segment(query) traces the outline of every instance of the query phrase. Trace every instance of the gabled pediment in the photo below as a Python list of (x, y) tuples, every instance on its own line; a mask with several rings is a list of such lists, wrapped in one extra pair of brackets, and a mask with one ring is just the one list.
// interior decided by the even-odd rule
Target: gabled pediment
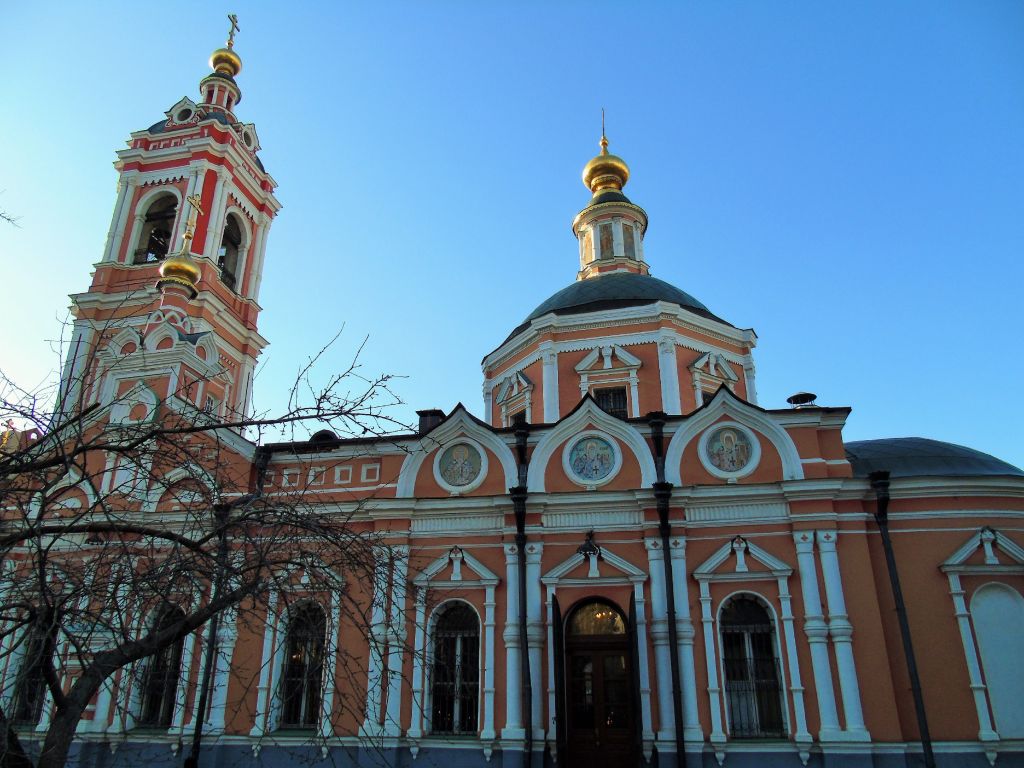
[(533, 390), (533, 382), (522, 372), (517, 372), (504, 379), (499, 387), (496, 402), (501, 404), (525, 392)]
[(940, 567), (943, 572), (954, 573), (1024, 572), (1024, 548), (999, 531), (986, 526), (980, 529), (953, 553)]
[(456, 586), (463, 584), (467, 586), (496, 586), (500, 581), (499, 577), (491, 571), (475, 557), (456, 546), (447, 553), (434, 560), (412, 580), (418, 587), (428, 587), (434, 585)]
[(543, 584), (556, 585), (561, 582), (581, 582), (592, 579), (600, 579), (606, 581), (644, 582), (647, 578), (647, 573), (623, 558), (602, 547), (600, 556), (586, 556), (577, 552), (573, 554), (543, 575), (541, 580)]
[(200, 109), (198, 105), (188, 97), (184, 97), (165, 112), (168, 125), (185, 125), (197, 123), (200, 119)]
[(575, 370), (580, 373), (619, 368), (640, 368), (641, 360), (617, 345), (611, 345), (595, 348), (589, 353), (575, 366)]
[(742, 536), (737, 536), (722, 546), (693, 572), (694, 578), (699, 581), (732, 580), (741, 580), (788, 577), (793, 571), (791, 566)]
[(726, 360), (720, 353), (712, 352), (707, 352), (690, 365), (689, 369), (721, 380), (734, 383), (738, 381), (738, 377)]

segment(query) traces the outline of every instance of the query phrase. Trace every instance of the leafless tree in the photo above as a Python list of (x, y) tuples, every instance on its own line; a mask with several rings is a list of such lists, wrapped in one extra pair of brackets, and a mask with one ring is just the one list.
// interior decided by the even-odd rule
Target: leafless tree
[[(139, 397), (142, 381), (105, 400), (89, 382), (123, 362), (99, 359), (102, 342), (78, 368), (80, 379), (44, 391), (23, 389), (0, 372), (0, 422), (8, 423), (0, 453), (0, 663), (6, 682), (0, 693), (0, 765), (50, 767), (65, 765), (77, 731), (88, 726), (87, 710), (98, 701), (123, 699), (118, 717), (141, 718), (138, 701), (153, 685), (157, 660), (172, 657), (191, 636), (194, 654), (207, 672), (218, 648), (218, 626), (269, 621), (269, 604), (310, 595), (331, 595), (336, 609), (327, 620), (368, 627), (374, 570), (381, 551), (370, 527), (360, 523), (358, 503), (330, 513), (310, 503), (304, 492), (266, 494), (263, 481), (268, 452), (242, 435), (261, 439), (276, 429), (292, 436), (299, 427), (328, 429), (339, 435), (387, 434), (403, 427), (388, 414), (396, 402), (387, 376), (363, 377), (357, 359), (344, 371), (315, 382), (320, 350), (298, 374), (285, 412), (278, 414), (212, 413), (193, 402), (192, 383), (156, 401)], [(96, 339), (109, 338), (126, 325), (123, 317), (115, 326), (97, 329)], [(343, 663), (339, 648), (322, 649)], [(18, 738), (32, 722), (33, 739)], [(205, 688), (200, 714), (212, 698)]]

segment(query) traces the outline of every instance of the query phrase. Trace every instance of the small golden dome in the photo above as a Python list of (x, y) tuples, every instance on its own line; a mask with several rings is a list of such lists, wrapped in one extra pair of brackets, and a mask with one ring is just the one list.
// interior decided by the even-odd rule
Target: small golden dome
[(629, 168), (625, 161), (621, 158), (608, 152), (608, 139), (602, 134), (600, 154), (589, 161), (583, 169), (582, 178), (584, 185), (594, 193), (607, 189), (621, 190), (629, 179)]
[(167, 281), (183, 285), (195, 291), (197, 284), (201, 277), (201, 269), (198, 263), (190, 256), (183, 251), (166, 258), (161, 264), (159, 270), (161, 277), (161, 282)]
[(230, 47), (216, 49), (211, 55), (209, 62), (210, 67), (216, 72), (234, 77), (238, 75), (242, 68), (242, 61), (238, 54)]

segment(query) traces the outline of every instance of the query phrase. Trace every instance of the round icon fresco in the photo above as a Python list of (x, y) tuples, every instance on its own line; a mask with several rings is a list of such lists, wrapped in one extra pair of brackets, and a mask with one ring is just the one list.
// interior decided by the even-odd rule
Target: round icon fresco
[(454, 487), (461, 487), (469, 485), (478, 477), (481, 471), (481, 457), (479, 451), (473, 446), (466, 443), (458, 443), (447, 448), (441, 455), (438, 467), (439, 474), (445, 482)]
[(706, 450), (707, 458), (711, 465), (723, 472), (738, 472), (744, 469), (750, 463), (753, 451), (750, 441), (746, 434), (735, 428), (727, 427), (718, 430), (711, 435), (706, 443)]
[(597, 482), (609, 477), (615, 465), (615, 455), (613, 447), (606, 439), (596, 436), (588, 436), (577, 441), (570, 450), (569, 457), (569, 464), (576, 477), (585, 482)]

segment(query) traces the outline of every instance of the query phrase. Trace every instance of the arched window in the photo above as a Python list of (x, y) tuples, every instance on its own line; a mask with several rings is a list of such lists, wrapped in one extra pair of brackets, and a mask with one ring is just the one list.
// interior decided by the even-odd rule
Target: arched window
[(786, 736), (782, 708), (781, 687), (774, 628), (769, 611), (752, 595), (742, 595), (733, 598), (723, 607), (720, 619), (723, 666), (730, 735), (734, 738), (782, 738)]
[(1020, 692), (1024, 686), (1024, 664), (1021, 660), (1021, 635), (1024, 630), (1024, 600), (1018, 592), (1005, 584), (991, 583), (978, 588), (971, 600), (970, 608), (996, 729), (1002, 739), (1024, 738), (1024, 705)]
[[(167, 646), (151, 657), (142, 679), (139, 713), (135, 724), (146, 727), (169, 727), (173, 719), (176, 697), (181, 671), (184, 638)], [(165, 606), (157, 615), (152, 628), (153, 632), (160, 632), (171, 627), (185, 618), (182, 610), (175, 606)]]
[(281, 686), (281, 727), (296, 728), (315, 727), (319, 721), (322, 697), (323, 671), (325, 658), (326, 616), (321, 607), (315, 603), (306, 602), (292, 609), (287, 628), (284, 665)]
[(433, 631), (433, 644), (431, 703), (431, 729), (433, 733), (460, 734), (475, 734), (478, 729), (480, 624), (475, 611), (463, 601), (452, 601), (440, 609)]
[(11, 709), (11, 718), (16, 724), (33, 725), (39, 721), (47, 692), (47, 686), (40, 661), (48, 657), (52, 658), (54, 651), (54, 639), (53, 634), (38, 626), (32, 626), (26, 639)]
[(227, 217), (218, 256), (218, 265), (221, 270), (221, 280), (234, 291), (237, 281), (237, 272), (239, 256), (242, 240), (242, 231), (237, 217), (230, 213)]
[(150, 202), (145, 215), (134, 261), (135, 264), (143, 264), (163, 260), (167, 255), (171, 246), (172, 232), (177, 212), (177, 199), (173, 194), (158, 195)]

